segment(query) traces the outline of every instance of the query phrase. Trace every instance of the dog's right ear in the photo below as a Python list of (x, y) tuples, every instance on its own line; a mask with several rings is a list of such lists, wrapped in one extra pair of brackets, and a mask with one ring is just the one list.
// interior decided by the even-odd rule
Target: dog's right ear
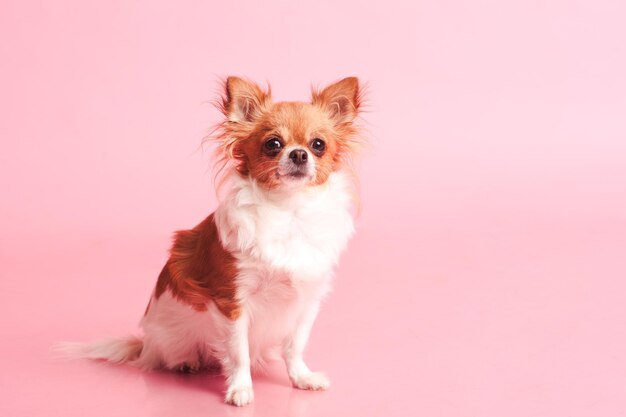
[(235, 76), (229, 76), (224, 84), (225, 94), (223, 100), (222, 110), (227, 119), (232, 122), (243, 123), (251, 122), (257, 119), (264, 109), (271, 101), (271, 95), (269, 87), (267, 91), (262, 90), (258, 85), (254, 83)]

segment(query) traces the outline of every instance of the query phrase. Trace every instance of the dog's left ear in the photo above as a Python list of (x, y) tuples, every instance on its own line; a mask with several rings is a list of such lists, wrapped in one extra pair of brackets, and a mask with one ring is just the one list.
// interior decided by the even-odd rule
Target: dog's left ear
[(354, 77), (348, 77), (330, 85), (319, 92), (314, 90), (312, 94), (312, 103), (321, 106), (327, 110), (336, 124), (340, 124), (352, 122), (358, 114), (361, 105), (360, 90), (358, 78)]

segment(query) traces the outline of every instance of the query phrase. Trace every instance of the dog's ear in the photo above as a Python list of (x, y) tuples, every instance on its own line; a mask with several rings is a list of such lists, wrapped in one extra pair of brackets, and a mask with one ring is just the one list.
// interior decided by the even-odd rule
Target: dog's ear
[(320, 106), (324, 108), (328, 111), (335, 123), (339, 124), (352, 122), (358, 114), (361, 104), (360, 90), (358, 78), (354, 77), (349, 77), (343, 79), (328, 86), (319, 92), (314, 90), (312, 94), (312, 103)]
[(224, 95), (222, 109), (225, 116), (232, 122), (251, 122), (257, 119), (263, 110), (271, 101), (269, 86), (267, 91), (262, 90), (258, 85), (254, 83), (235, 76), (229, 76), (226, 81), (224, 87)]

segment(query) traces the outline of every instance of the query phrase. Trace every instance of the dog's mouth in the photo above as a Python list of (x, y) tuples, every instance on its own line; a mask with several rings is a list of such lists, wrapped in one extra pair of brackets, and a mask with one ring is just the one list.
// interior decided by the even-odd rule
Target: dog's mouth
[(308, 177), (308, 174), (305, 172), (300, 171), (296, 171), (287, 174), (287, 177), (296, 178), (296, 179)]
[(296, 181), (302, 181), (314, 178), (312, 177), (313, 176), (306, 173), (300, 172), (291, 172), (293, 173), (281, 174), (277, 173), (276, 175), (277, 179), (289, 182)]
[(280, 169), (276, 173), (276, 177), (279, 179), (295, 180), (312, 179), (314, 175), (308, 171), (310, 170), (305, 167), (299, 167), (294, 169), (294, 168), (287, 170), (287, 172), (280, 172)]

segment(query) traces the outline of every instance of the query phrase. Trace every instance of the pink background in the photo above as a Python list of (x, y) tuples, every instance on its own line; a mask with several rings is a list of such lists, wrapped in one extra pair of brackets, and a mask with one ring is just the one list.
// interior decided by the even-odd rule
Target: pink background
[[(190, 2), (140, 1), (3, 2), (0, 18), (0, 358), (0, 416), (215, 416), (219, 415), (298, 416), (626, 416), (626, 3), (620, 0), (540, 1), (337, 1)], [(48, 346), (58, 340), (82, 340), (134, 332), (165, 257), (171, 231), (192, 226), (215, 208), (208, 154), (198, 149), (202, 137), (219, 116), (208, 102), (216, 97), (219, 77), (235, 73), (271, 83), (277, 100), (307, 100), (310, 83), (321, 85), (352, 74), (369, 83), (369, 112), (364, 116), (373, 142), (361, 165), (363, 207), (357, 233), (339, 269), (335, 287), (314, 329), (308, 351), (309, 363), (328, 373), (334, 384), (326, 394), (291, 390), (281, 364), (255, 379), (256, 403), (242, 410), (222, 405), (223, 379), (210, 375), (145, 374), (131, 369), (84, 362), (59, 362), (49, 357)]]

